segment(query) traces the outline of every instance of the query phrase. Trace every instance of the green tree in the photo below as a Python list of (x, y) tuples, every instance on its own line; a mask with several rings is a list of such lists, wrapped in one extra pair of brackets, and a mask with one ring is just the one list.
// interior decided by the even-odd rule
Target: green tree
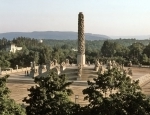
[(131, 60), (132, 58), (133, 63), (138, 64), (138, 61), (143, 61), (141, 59), (143, 52), (143, 51), (145, 47), (142, 43), (138, 42), (133, 43), (130, 47), (129, 45), (130, 52), (129, 53)]
[(9, 95), (10, 91), (6, 86), (6, 82), (8, 77), (10, 76), (6, 75), (5, 77), (0, 78), (0, 115), (25, 115), (25, 109), (22, 108), (21, 105), (16, 104), (14, 100), (12, 99), (10, 99)]
[(116, 42), (112, 42), (107, 40), (108, 41), (104, 41), (104, 43), (101, 49), (101, 51), (103, 55), (103, 56), (107, 57), (118, 56), (124, 56), (127, 50), (125, 47), (120, 44)]
[(75, 104), (73, 102), (72, 103), (68, 97), (69, 96), (73, 93), (72, 90), (67, 88), (71, 83), (72, 82), (66, 82), (65, 75), (61, 75), (59, 76), (53, 71), (52, 71), (44, 77), (36, 78), (34, 80), (37, 85), (35, 87), (31, 87), (31, 88), (27, 90), (30, 91), (29, 98), (25, 97), (23, 101), (27, 103), (28, 105), (26, 108), (27, 115), (73, 115), (74, 112), (71, 110), (73, 109)]
[(106, 57), (110, 57), (113, 56), (114, 52), (115, 54), (115, 51), (113, 47), (113, 43), (107, 40), (108, 41), (104, 41), (104, 43), (101, 49), (102, 55)]
[(149, 64), (149, 59), (146, 54), (143, 54), (142, 59), (142, 64)]
[(85, 96), (85, 100), (89, 100), (89, 104), (88, 105), (84, 107), (84, 111), (88, 114), (86, 115), (149, 115), (150, 113), (150, 99), (148, 98), (143, 94), (142, 94), (140, 86), (138, 85), (138, 81), (133, 81), (123, 73), (118, 70), (119, 69), (113, 68), (115, 69), (109, 70), (103, 74), (99, 74), (98, 78), (95, 78), (93, 82), (88, 81), (88, 83), (89, 87), (83, 90), (83, 94), (85, 94), (88, 96)]
[(143, 53), (145, 53), (149, 58), (150, 56), (150, 42), (145, 48), (143, 51)]
[(47, 61), (51, 60), (51, 49), (49, 47), (45, 46), (46, 47), (42, 47), (40, 50), (39, 55), (39, 62), (40, 64), (45, 63), (47, 63)]
[(5, 68), (11, 67), (10, 66), (10, 62), (9, 61), (11, 58), (10, 54), (8, 52), (4, 51), (0, 51), (0, 67)]

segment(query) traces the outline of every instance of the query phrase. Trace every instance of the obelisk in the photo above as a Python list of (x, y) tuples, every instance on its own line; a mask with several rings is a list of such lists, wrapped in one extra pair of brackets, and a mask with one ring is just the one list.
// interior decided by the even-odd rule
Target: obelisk
[(81, 64), (81, 66), (84, 66), (85, 64), (85, 42), (84, 27), (84, 16), (82, 12), (79, 12), (78, 17), (78, 51), (77, 60), (77, 64)]

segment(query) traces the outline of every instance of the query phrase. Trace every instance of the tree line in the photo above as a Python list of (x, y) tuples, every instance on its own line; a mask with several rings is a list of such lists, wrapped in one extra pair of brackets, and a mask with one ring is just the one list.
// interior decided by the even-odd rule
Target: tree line
[[(105, 40), (86, 40), (85, 45), (86, 49), (85, 51), (86, 59), (87, 63), (89, 61), (92, 63), (94, 63), (97, 58), (104, 62), (106, 62), (106, 60), (115, 60), (119, 63), (122, 64), (123, 62), (126, 66), (129, 61), (132, 61), (133, 64), (140, 64), (149, 65), (150, 63), (150, 41), (149, 39), (141, 40), (136, 40), (135, 38), (129, 39), (120, 39), (122, 38), (114, 40), (115, 39)], [(68, 49), (76, 48), (77, 50), (78, 43), (77, 45), (77, 40), (51, 40), (45, 39), (44, 42), (46, 44), (49, 46), (56, 47), (56, 46), (59, 47), (65, 46), (66, 51)], [(75, 56), (74, 58), (76, 58)]]
[[(43, 39), (43, 43), (40, 43), (37, 39), (31, 38), (21, 37), (17, 37), (19, 38), (15, 38), (11, 41), (4, 38), (0, 39), (0, 66), (3, 68), (9, 68), (7, 67), (15, 68), (17, 64), (20, 67), (25, 67), (30, 66), (30, 62), (35, 61), (37, 65), (38, 64), (44, 64), (48, 61), (50, 60), (57, 59), (60, 64), (63, 61), (68, 58), (70, 61), (70, 63), (76, 63), (77, 53), (78, 52), (73, 50), (73, 49), (77, 49), (78, 43), (77, 45), (77, 40), (47, 40)], [(95, 59), (99, 59), (105, 63), (106, 63), (107, 60), (116, 60), (118, 63), (126, 65), (130, 60), (134, 64), (144, 64), (149, 65), (150, 63), (150, 45), (149, 40), (145, 40), (127, 39), (120, 39), (116, 40), (92, 40), (94, 41), (86, 40), (85, 48), (86, 47), (85, 53), (86, 57), (86, 62), (90, 61), (91, 63), (95, 63)], [(15, 53), (6, 52), (5, 49), (10, 43), (13, 43), (23, 48), (22, 50)]]
[[(69, 58), (71, 63), (75, 62), (76, 52), (70, 49), (69, 50), (67, 45), (65, 45), (61, 46), (57, 45), (53, 47), (43, 44), (45, 43), (40, 43), (37, 39), (31, 38), (21, 37), (17, 37), (19, 38), (15, 38), (11, 41), (10, 41), (5, 38), (1, 39), (0, 42), (0, 65), (2, 69), (10, 67), (13, 68), (15, 68), (17, 64), (20, 67), (25, 67), (30, 66), (30, 62), (31, 62), (35, 61), (37, 65), (38, 64), (45, 64), (50, 60), (57, 59), (57, 60), (59, 63), (63, 61), (65, 61), (66, 58)], [(21, 51), (17, 51), (16, 53), (8, 52), (5, 50), (7, 46), (8, 46), (12, 43), (14, 43), (18, 48), (18, 46), (23, 48), (22, 49)]]

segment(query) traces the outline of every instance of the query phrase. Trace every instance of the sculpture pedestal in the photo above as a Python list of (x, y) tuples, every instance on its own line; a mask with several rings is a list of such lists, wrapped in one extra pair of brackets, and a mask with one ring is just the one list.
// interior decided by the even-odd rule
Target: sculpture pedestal
[(83, 67), (85, 64), (85, 54), (80, 54), (82, 55), (78, 54), (77, 57), (77, 64), (81, 64)]
[(78, 75), (77, 80), (81, 80), (81, 75)]

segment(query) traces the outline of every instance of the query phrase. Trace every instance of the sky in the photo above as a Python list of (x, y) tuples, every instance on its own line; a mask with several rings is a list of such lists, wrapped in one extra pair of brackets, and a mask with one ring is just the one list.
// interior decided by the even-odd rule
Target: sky
[(150, 35), (150, 0), (0, 0), (0, 33), (11, 32), (21, 32), (44, 31), (73, 31), (78, 32), (78, 13), (83, 11), (84, 16), (85, 24), (84, 22), (85, 28), (85, 33), (101, 34), (111, 36), (125, 36), (146, 35)]

